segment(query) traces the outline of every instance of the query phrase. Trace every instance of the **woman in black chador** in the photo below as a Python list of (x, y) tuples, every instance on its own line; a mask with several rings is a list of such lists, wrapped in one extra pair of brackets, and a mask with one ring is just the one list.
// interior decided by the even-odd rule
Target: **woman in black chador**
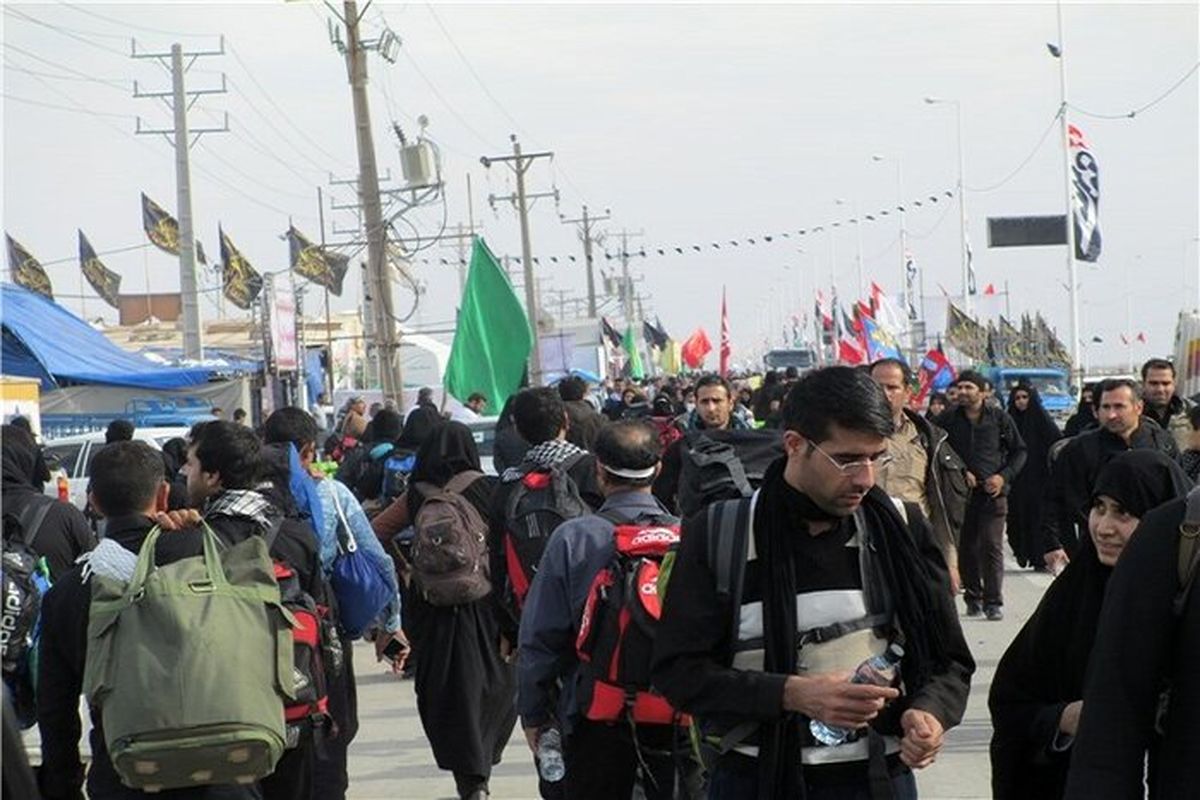
[(1025, 465), (1013, 482), (1008, 500), (1007, 530), (1009, 542), (1019, 565), (1023, 567), (1030, 566), (1039, 571), (1044, 571), (1044, 548), (1041, 535), (1042, 516), (1050, 477), (1049, 452), (1052, 445), (1063, 436), (1043, 406), (1038, 391), (1029, 384), (1021, 382), (1011, 390), (1007, 409), (1028, 449)]
[(1063, 573), (1051, 584), (1038, 607), (1006, 651), (997, 668), (989, 697), (994, 732), (991, 744), (992, 787), (995, 800), (1058, 800), (1064, 793), (1073, 742), (1082, 709), (1083, 685), (1106, 587), (1114, 566), (1142, 517), (1153, 508), (1187, 493), (1192, 483), (1177, 464), (1156, 450), (1132, 450), (1115, 457), (1101, 472), (1094, 487), (1088, 521), (1089, 536), (1081, 537), (1077, 553)]

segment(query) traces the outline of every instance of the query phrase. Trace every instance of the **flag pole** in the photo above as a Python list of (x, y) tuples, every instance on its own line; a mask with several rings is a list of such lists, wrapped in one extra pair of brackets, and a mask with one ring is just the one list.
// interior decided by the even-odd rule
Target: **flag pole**
[(1066, 256), (1068, 279), (1071, 349), (1072, 366), (1071, 371), (1072, 378), (1082, 379), (1081, 350), (1077, 267), (1075, 260), (1075, 241), (1073, 220), (1072, 185), (1067, 92), (1065, 65), (1066, 49), (1064, 39), (1062, 2), (1058, 0), (1056, 4), (1058, 36), (1056, 57), (1059, 63), (1061, 141), (1064, 173), (1065, 206), (1064, 213), (1066, 240)]
[[(328, 403), (333, 404), (334, 386), (334, 364), (330, 304), (330, 291), (327, 281), (324, 290), (325, 330), (326, 334), (327, 356), (328, 369), (326, 382), (328, 394)], [(322, 257), (326, 258), (325, 249), (326, 245), (323, 206), (323, 195), (322, 190), (319, 185), (317, 189), (318, 205), (318, 214), (320, 229), (320, 237)], [(325, 263), (328, 267), (328, 259)]]

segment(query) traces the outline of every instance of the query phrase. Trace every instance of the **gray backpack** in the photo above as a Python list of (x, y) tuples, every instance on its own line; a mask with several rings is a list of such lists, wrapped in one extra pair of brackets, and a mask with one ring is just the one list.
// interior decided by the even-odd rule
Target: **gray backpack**
[(425, 499), (414, 520), (415, 535), (412, 546), (412, 561), (414, 582), (424, 598), (433, 606), (454, 606), (477, 601), (487, 596), (492, 588), (489, 576), (487, 537), (488, 526), (474, 506), (461, 492), (483, 474), (476, 471), (467, 471), (457, 475), (441, 488), (425, 483), (416, 484)]

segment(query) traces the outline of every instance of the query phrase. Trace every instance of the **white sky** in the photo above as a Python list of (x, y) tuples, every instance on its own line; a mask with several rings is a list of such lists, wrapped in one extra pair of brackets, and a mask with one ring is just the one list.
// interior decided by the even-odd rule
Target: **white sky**
[[(391, 119), (413, 134), (422, 113), (443, 153), (448, 222), (467, 221), (466, 173), (472, 174), (474, 213), (495, 253), (519, 254), (519, 229), (511, 207), (488, 208), (487, 195), (513, 191), (507, 168), (482, 169), (478, 156), (504, 154), (515, 131), (527, 151), (552, 149), (557, 156), (530, 169), (530, 191), (559, 187), (563, 215), (612, 210), (608, 231), (644, 230), (635, 247), (705, 246), (702, 254), (634, 259), (633, 267), (668, 331), (678, 339), (700, 324), (716, 342), (721, 286), (727, 284), (735, 354), (758, 346), (783, 311), (811, 311), (816, 282), (828, 292), (831, 270), (845, 302), (857, 288), (854, 227), (799, 238), (796, 231), (896, 204), (896, 160), (902, 161), (906, 200), (952, 189), (958, 176), (953, 108), (922, 103), (929, 94), (962, 102), (969, 224), (979, 285), (1009, 283), (1012, 314), (1040, 310), (1068, 337), (1063, 248), (987, 250), (987, 216), (1062, 213), (1063, 187), (1057, 128), (1034, 150), (1058, 107), (1058, 69), (1044, 44), (1057, 38), (1053, 3), (706, 5), (474, 5), (374, 3), (365, 16), (368, 37), (388, 26), (404, 41), (395, 64), (370, 57), (372, 119), (380, 167), (400, 176)], [(200, 98), (190, 124), (214, 126), (228, 110), (233, 133), (205, 136), (193, 151), (193, 212), (209, 260), (218, 259), (218, 221), (260, 272), (285, 267), (287, 218), (314, 238), (318, 237), (316, 186), (347, 203), (348, 187), (329, 187), (329, 174), (352, 178), (356, 159), (345, 63), (328, 41), (328, 9), (318, 3), (4, 3), (3, 227), (46, 263), (58, 294), (80, 293), (75, 228), (82, 228), (99, 251), (141, 244), (139, 191), (175, 210), (174, 157), (163, 137), (132, 135), (138, 114), (146, 127), (169, 127), (169, 114), (158, 100), (132, 98), (132, 80), (145, 90), (167, 90), (170, 78), (153, 62), (128, 58), (131, 35), (141, 50), (167, 50), (173, 41), (208, 49), (224, 33), (227, 54), (198, 60), (188, 88), (215, 87), (226, 72), (231, 92)], [(1134, 330), (1149, 335), (1132, 357), (1170, 352), (1176, 313), (1198, 304), (1198, 76), (1193, 73), (1173, 94), (1133, 119), (1100, 119), (1073, 112), (1100, 164), (1103, 253), (1098, 267), (1081, 266), (1083, 322), (1093, 362), (1122, 363), (1127, 296)], [(1156, 99), (1200, 60), (1196, 2), (1065, 5), (1068, 98), (1085, 111), (1117, 115)], [(957, 204), (944, 202), (909, 214), (910, 247), (924, 271), (926, 295), (961, 291)], [(542, 200), (531, 213), (532, 239), (547, 288), (583, 291), (582, 251), (571, 226), (560, 225), (553, 201)], [(429, 288), (413, 321), (444, 328), (453, 317), (457, 284), (454, 267), (418, 261), (456, 256), (437, 247), (419, 255), (413, 271)], [(103, 258), (131, 291), (178, 289), (177, 261), (149, 247)], [(901, 270), (896, 217), (862, 226), (866, 276), (896, 293)], [(440, 205), (411, 216), (424, 236), (436, 235), (443, 219)], [(326, 211), (327, 231), (352, 225), (349, 213)], [(337, 309), (357, 304), (358, 286), (351, 279)], [(88, 287), (89, 316), (103, 306)], [(396, 308), (403, 313), (412, 298), (401, 289)], [(765, 245), (763, 234), (793, 233)]]

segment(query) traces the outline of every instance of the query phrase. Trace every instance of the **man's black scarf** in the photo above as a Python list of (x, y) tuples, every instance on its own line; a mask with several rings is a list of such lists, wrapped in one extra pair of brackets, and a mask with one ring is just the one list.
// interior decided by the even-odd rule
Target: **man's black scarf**
[[(948, 661), (945, 634), (930, 613), (939, 603), (933, 593), (941, 590), (940, 581), (924, 558), (888, 495), (875, 486), (862, 502), (868, 540), (862, 544), (872, 548), (872, 573), (864, 579), (886, 587), (892, 601), (895, 625), (904, 634), (905, 655), (900, 669), (907, 694), (911, 695)], [(783, 480), (785, 457), (773, 463), (763, 479), (754, 529), (758, 561), (763, 567), (764, 671), (788, 676), (797, 672), (796, 578), (791, 537), (810, 534), (793, 526), (786, 511), (790, 489)], [(786, 713), (779, 722), (761, 727), (759, 759), (759, 800), (794, 800), (805, 796), (801, 764), (802, 726), (809, 720), (799, 713)], [(836, 520), (803, 495), (798, 495), (802, 517), (809, 521)]]

